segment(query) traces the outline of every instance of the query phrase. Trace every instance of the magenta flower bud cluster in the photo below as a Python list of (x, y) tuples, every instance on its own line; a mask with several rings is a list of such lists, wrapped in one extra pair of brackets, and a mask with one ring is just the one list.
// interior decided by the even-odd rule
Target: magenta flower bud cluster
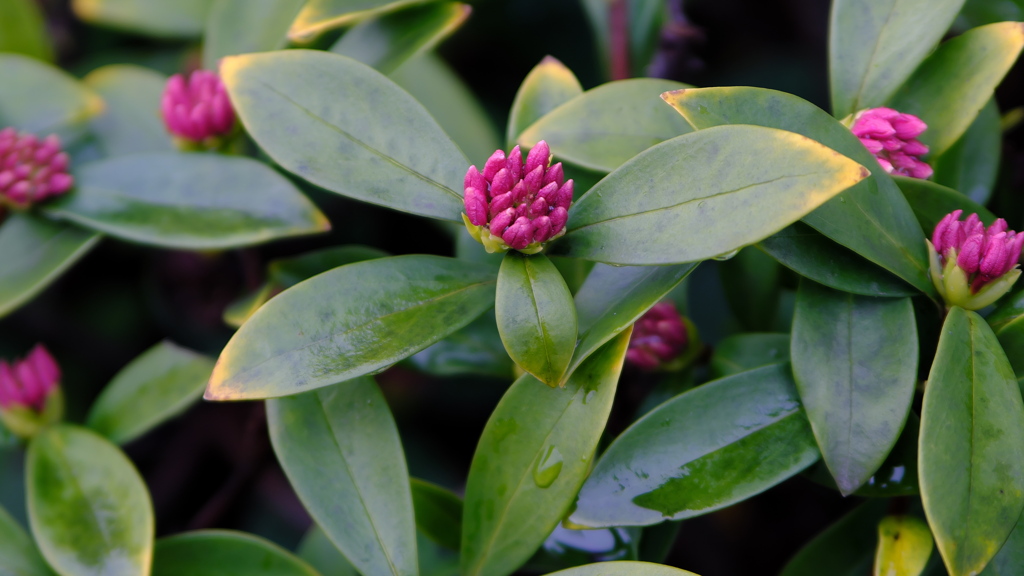
[(532, 148), (524, 161), (519, 146), (514, 147), (506, 158), (503, 150), (497, 150), (487, 161), (482, 172), (474, 166), (469, 167), (465, 179), (464, 203), (466, 212), (464, 218), (468, 231), (491, 252), (513, 249), (528, 253), (538, 253), (544, 243), (563, 235), (568, 217), (568, 210), (573, 198), (573, 180), (565, 180), (561, 163), (550, 166), (551, 156), (549, 146), (542, 141)]
[(38, 413), (43, 412), (49, 397), (57, 388), (61, 379), (61, 372), (55, 360), (40, 343), (22, 360), (10, 363), (0, 359), (0, 408), (5, 410), (14, 407), (24, 407)]
[(643, 370), (653, 370), (664, 366), (681, 357), (686, 350), (689, 340), (687, 328), (672, 301), (663, 301), (656, 304), (634, 323), (633, 330), (626, 355), (627, 362)]
[(16, 208), (25, 208), (35, 203), (67, 192), (73, 185), (73, 177), (68, 174), (69, 158), (67, 154), (62, 152), (60, 140), (56, 135), (51, 135), (41, 140), (32, 134), (20, 133), (11, 127), (0, 130), (0, 204), (6, 204)]
[(235, 126), (235, 115), (224, 85), (216, 73), (205, 70), (195, 70), (187, 79), (179, 74), (173, 76), (168, 80), (162, 97), (161, 108), (164, 121), (169, 132), (182, 139), (196, 143), (200, 143), (209, 139), (229, 134)]
[(968, 277), (972, 294), (976, 292), (986, 284), (1012, 270), (1018, 263), (1024, 243), (1024, 234), (1020, 234), (1008, 229), (1006, 221), (1000, 218), (986, 229), (977, 214), (972, 214), (964, 221), (959, 220), (963, 210), (957, 210), (944, 217), (936, 227), (933, 234), (932, 243), (943, 264), (949, 259), (955, 256), (956, 264)]
[(919, 158), (929, 152), (929, 148), (917, 139), (928, 127), (920, 118), (910, 114), (905, 114), (889, 108), (875, 108), (862, 111), (855, 117), (852, 127), (852, 131), (876, 158), (881, 166), (889, 173), (924, 179), (929, 178), (933, 173), (933, 169)]

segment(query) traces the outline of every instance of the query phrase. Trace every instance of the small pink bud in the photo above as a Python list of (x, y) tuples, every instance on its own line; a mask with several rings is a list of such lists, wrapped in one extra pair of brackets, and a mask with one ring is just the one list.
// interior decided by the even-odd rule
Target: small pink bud
[(523, 170), (523, 158), (519, 147), (517, 144), (510, 152), (506, 161), (506, 168), (508, 169), (513, 181), (517, 181), (522, 178)]
[(908, 140), (916, 138), (920, 135), (927, 129), (927, 125), (919, 118), (910, 114), (901, 114), (890, 121), (897, 137), (903, 140)]
[(531, 149), (527, 157), (526, 164), (526, 171), (530, 172), (539, 166), (547, 167), (550, 161), (551, 156), (549, 147), (545, 141), (541, 141)]
[(977, 273), (979, 269), (982, 245), (983, 241), (983, 236), (979, 235), (975, 235), (967, 238), (963, 243), (958, 253), (957, 265), (969, 275)]
[[(962, 221), (958, 220), (963, 211), (957, 210), (944, 217), (937, 225), (932, 235), (930, 272), (935, 285), (949, 306), (955, 305), (970, 309), (978, 309), (992, 303), (1009, 289), (1020, 273), (1017, 267), (1024, 241), (1024, 235), (1009, 230), (1005, 220), (998, 219), (986, 229), (977, 214), (972, 214)], [(960, 270), (957, 274), (949, 273), (951, 265)], [(955, 254), (955, 262), (950, 261)]]
[(35, 203), (68, 191), (73, 185), (73, 178), (66, 172), (68, 167), (68, 156), (61, 151), (60, 141), (57, 136), (51, 135), (41, 140), (30, 134), (17, 132), (10, 127), (0, 131), (0, 208), (6, 205), (16, 209), (25, 209)]
[(555, 183), (560, 187), (564, 182), (564, 171), (561, 163), (559, 162), (548, 169), (543, 182), (543, 186), (551, 183)]
[(652, 370), (666, 366), (681, 357), (686, 350), (689, 343), (689, 339), (686, 327), (672, 302), (667, 300), (658, 303), (635, 322), (626, 357), (626, 361), (643, 370)]
[(541, 188), (545, 176), (543, 166), (538, 166), (537, 168), (527, 174), (524, 179), (524, 183), (527, 193), (536, 195)]
[(916, 139), (927, 129), (927, 125), (919, 118), (910, 114), (902, 114), (890, 108), (877, 108), (860, 111), (855, 117), (851, 130), (876, 158), (879, 164), (886, 172), (923, 179), (929, 178), (933, 172), (932, 168), (919, 158), (929, 152), (928, 147)]
[(517, 219), (505, 232), (501, 238), (511, 247), (518, 250), (524, 248), (532, 242), (533, 224), (531, 220), (525, 216)]
[(515, 208), (508, 208), (493, 217), (490, 223), (490, 231), (494, 236), (503, 237), (505, 231), (513, 221), (515, 216)]
[(498, 171), (506, 167), (506, 157), (504, 151), (500, 150), (496, 150), (486, 162), (483, 175), (488, 182), (492, 182)]
[(474, 188), (467, 188), (465, 193), (464, 200), (467, 215), (473, 224), (479, 226), (485, 225), (488, 219), (488, 206), (486, 193), (481, 190)]
[(568, 218), (567, 210), (561, 206), (557, 206), (549, 215), (551, 223), (553, 234), (556, 234), (564, 228), (567, 222)]
[(464, 181), (464, 188), (474, 188), (486, 192), (488, 188), (487, 181), (479, 170), (475, 166), (471, 166), (467, 171)]
[(510, 191), (514, 184), (510, 172), (505, 168), (498, 171), (491, 182), (490, 193), (492, 198)]
[(161, 100), (161, 112), (168, 131), (176, 137), (192, 145), (202, 144), (213, 145), (206, 141), (229, 135), (234, 129), (236, 123), (235, 115), (225, 88), (219, 77), (213, 72), (205, 70), (195, 70), (187, 79), (181, 75), (174, 75), (167, 82)]
[(24, 359), (10, 364), (0, 359), (0, 410), (7, 409), (18, 406), (31, 409), (36, 412), (42, 412), (48, 398), (58, 387), (61, 377), (60, 369), (49, 353), (40, 343)]
[(490, 207), (488, 215), (492, 218), (498, 214), (512, 207), (513, 203), (513, 192), (508, 192), (495, 197), (491, 201)]

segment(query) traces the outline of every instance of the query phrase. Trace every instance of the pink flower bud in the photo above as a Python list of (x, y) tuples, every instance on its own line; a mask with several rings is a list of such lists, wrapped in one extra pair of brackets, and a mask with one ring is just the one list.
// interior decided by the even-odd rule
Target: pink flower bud
[(210, 139), (228, 135), (235, 129), (235, 114), (224, 86), (217, 74), (207, 70), (196, 70), (186, 79), (181, 75), (174, 75), (167, 82), (161, 101), (161, 112), (168, 131), (178, 138), (192, 144), (202, 144)]
[(52, 393), (58, 388), (61, 374), (56, 362), (45, 348), (40, 343), (22, 360), (10, 364), (0, 359), (0, 411), (18, 407), (28, 408), (37, 413), (41, 413), (45, 409), (46, 403)]
[(919, 158), (929, 152), (928, 147), (916, 139), (927, 129), (927, 125), (919, 118), (910, 114), (903, 114), (888, 108), (877, 108), (860, 111), (855, 117), (851, 130), (877, 159), (880, 165), (886, 172), (923, 179), (929, 178), (933, 172), (932, 168)]
[(663, 367), (677, 359), (686, 351), (689, 341), (687, 329), (673, 302), (665, 300), (656, 304), (635, 322), (626, 356), (627, 362), (643, 370), (652, 370)]
[(958, 220), (963, 211), (957, 210), (944, 217), (935, 228), (929, 246), (931, 262), (930, 271), (934, 284), (949, 305), (956, 305), (969, 309), (978, 309), (993, 302), (1010, 288), (1020, 272), (1017, 268), (1024, 242), (1024, 235), (1009, 230), (1006, 221), (998, 218), (987, 230), (976, 214), (972, 214), (962, 221)]
[(59, 138), (52, 134), (41, 141), (32, 134), (18, 132), (12, 128), (0, 129), (0, 207), (6, 205), (18, 209), (24, 209), (35, 203), (60, 195), (70, 190), (74, 182), (72, 177), (66, 172), (69, 164), (68, 155), (62, 152)]
[(481, 226), (487, 223), (488, 217), (488, 206), (486, 193), (481, 190), (471, 187), (466, 189), (465, 194), (465, 205), (467, 214), (471, 222), (475, 225)]
[(487, 182), (492, 182), (498, 171), (506, 167), (506, 157), (504, 151), (500, 150), (496, 150), (486, 162), (482, 175), (483, 175)]

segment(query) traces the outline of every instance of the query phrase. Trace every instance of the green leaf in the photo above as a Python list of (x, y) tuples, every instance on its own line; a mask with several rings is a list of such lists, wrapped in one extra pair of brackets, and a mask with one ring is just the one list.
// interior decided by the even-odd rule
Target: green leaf
[(28, 512), (33, 535), (47, 561), (63, 576), (148, 576), (153, 551), (154, 519), (151, 501), (144, 482), (128, 458), (115, 446), (94, 432), (72, 425), (63, 424), (43, 429), (30, 443), (26, 467)]
[(397, 429), (384, 397), (371, 377), (361, 377), (335, 386), (300, 395), (271, 400), (267, 404), (271, 440), (281, 465), (307, 510), (332, 541), (364, 576), (390, 575), (397, 576), (418, 574), (413, 506), (406, 463)]
[(684, 84), (663, 79), (640, 78), (604, 84), (568, 101), (546, 114), (523, 131), (517, 140), (520, 145), (530, 149), (541, 140), (546, 141), (557, 158), (597, 171), (610, 172), (641, 152), (661, 142), (692, 131), (688, 124), (663, 106), (658, 97), (662, 92), (686, 88)]
[(282, 49), (286, 46), (289, 27), (306, 2), (301, 0), (215, 0), (205, 21), (205, 32), (203, 48), (203, 68), (210, 70), (217, 70), (221, 59), (225, 56)]
[(949, 28), (965, 0), (836, 0), (832, 6), (830, 30), (829, 61), (833, 115), (840, 118), (862, 109), (881, 106), (891, 97), (932, 50)]
[(581, 490), (570, 522), (586, 527), (642, 526), (697, 516), (740, 502), (773, 486), (801, 471), (819, 458), (814, 438), (798, 398), (788, 364), (774, 364), (715, 381), (684, 393), (652, 410), (622, 433), (603, 454)]
[(504, 257), (498, 276), (495, 309), (498, 330), (509, 356), (524, 370), (550, 386), (557, 386), (571, 361), (577, 339), (577, 319), (572, 295), (561, 275), (548, 258), (542, 254), (527, 256), (510, 250)]
[(8, 0), (0, 4), (0, 52), (19, 53), (44, 61), (53, 61), (54, 53), (46, 28), (46, 22), (38, 4), (33, 0)]
[(463, 522), (461, 567), (465, 576), (501, 576), (510, 574), (527, 561), (568, 511), (589, 470), (590, 462), (608, 418), (631, 331), (627, 330), (596, 353), (573, 373), (564, 388), (551, 389), (527, 374), (515, 382), (492, 413), (477, 446), (467, 481)]
[(53, 573), (40, 554), (35, 544), (22, 527), (0, 506), (0, 574), (12, 576), (53, 576)]
[(865, 576), (871, 569), (878, 539), (877, 526), (884, 517), (889, 503), (884, 500), (871, 500), (860, 506), (832, 525), (802, 548), (784, 568), (779, 576)]
[(1024, 292), (1018, 291), (997, 307), (986, 319), (996, 335), (1015, 373), (1018, 382), (1024, 384)]
[(469, 5), (456, 2), (438, 2), (414, 6), (364, 21), (356, 25), (331, 47), (331, 52), (349, 57), (372, 67), (385, 74), (389, 74), (413, 57), (430, 50), (457, 30), (469, 16), (471, 9)]
[(1020, 567), (1024, 565), (1024, 524), (1020, 520), (1000, 550), (981, 574), (981, 576), (1015, 576), (1019, 573)]
[(899, 437), (912, 402), (917, 379), (918, 342), (914, 311), (909, 298), (887, 299), (866, 297), (835, 291), (809, 281), (802, 281), (798, 292), (793, 320), (791, 351), (795, 381), (823, 457), (843, 495), (849, 495), (868, 480), (881, 465)]
[(546, 55), (540, 63), (531, 70), (518, 89), (511, 108), (506, 133), (507, 148), (512, 148), (520, 135), (535, 122), (559, 106), (581, 95), (583, 90), (578, 80), (571, 70), (554, 57)]
[(0, 82), (0, 126), (10, 126), (42, 136), (55, 132), (64, 139), (79, 134), (82, 126), (92, 117), (104, 110), (104, 104), (100, 97), (78, 80), (57, 68), (29, 57), (17, 54), (0, 54), (0, 77), (18, 79), (13, 81)]
[(495, 277), (470, 264), (454, 259), (423, 255), (408, 255), (354, 263), (323, 273), (282, 293), (263, 306), (234, 336), (220, 355), (205, 396), (212, 400), (267, 398), (295, 394), (379, 371), (457, 331), (493, 305)]
[(963, 576), (979, 573), (997, 552), (1010, 533), (1024, 509), (1024, 404), (1011, 367), (994, 334), (982, 318), (975, 313), (953, 307), (946, 318), (924, 394), (919, 454), (919, 469), (922, 499), (936, 542), (951, 576)]
[(350, 25), (360, 21), (422, 3), (425, 0), (307, 0), (303, 8), (293, 22), (289, 31), (289, 38), (294, 41), (303, 42), (309, 41), (321, 33), (331, 29)]
[(722, 340), (715, 346), (713, 355), (710, 361), (711, 374), (716, 378), (733, 375), (753, 369), (771, 364), (788, 361), (790, 354), (790, 335), (778, 333), (745, 333), (731, 336)]
[(299, 558), (268, 540), (249, 534), (225, 530), (202, 530), (175, 535), (158, 541), (155, 548), (152, 576), (244, 576), (320, 576), (315, 570)]
[(982, 205), (978, 204), (965, 195), (939, 184), (925, 180), (907, 177), (895, 177), (896, 181), (915, 214), (922, 228), (927, 231), (932, 232), (937, 224), (948, 214), (958, 209), (963, 210), (965, 214), (960, 218), (966, 218), (968, 214), (977, 213), (986, 225), (990, 225), (997, 217)]
[(314, 524), (305, 535), (298, 548), (297, 555), (318, 571), (321, 576), (358, 576), (358, 572), (348, 561), (328, 538), (321, 528)]
[(122, 156), (85, 164), (75, 171), (76, 191), (46, 205), (45, 213), (128, 241), (175, 249), (217, 249), (247, 246), (281, 238), (321, 232), (331, 228), (326, 218), (291, 182), (263, 163), (243, 157), (169, 152)]
[(828, 238), (802, 222), (797, 222), (756, 245), (785, 266), (805, 277), (832, 288), (860, 295), (895, 297), (917, 295), (918, 291), (891, 273)]
[(170, 152), (174, 150), (172, 140), (160, 118), (160, 102), (167, 78), (152, 70), (138, 66), (123, 64), (115, 64), (96, 69), (84, 78), (85, 84), (98, 93), (107, 104), (103, 112), (91, 120), (91, 128), (105, 154), (109, 156), (116, 156), (149, 152)]
[(933, 547), (933, 540), (927, 524), (912, 516), (888, 516), (881, 521), (878, 526), (879, 543), (876, 554), (873, 575), (878, 576), (919, 576), (925, 568)]
[(357, 245), (344, 245), (308, 252), (298, 256), (273, 260), (267, 266), (268, 278), (276, 284), (284, 288), (289, 288), (305, 280), (322, 273), (347, 264), (380, 258), (388, 256), (383, 250), (367, 246)]
[(918, 139), (930, 146), (932, 155), (941, 155), (963, 135), (985, 105), (993, 96), (993, 92), (1013, 65), (1024, 46), (1024, 23), (1004, 22), (973, 29), (945, 43), (929, 56), (889, 102), (889, 106), (902, 112), (916, 115), (928, 124), (928, 129)]
[(432, 375), (440, 377), (463, 375), (486, 376), (508, 380), (514, 379), (514, 363), (507, 354), (496, 326), (496, 319), (494, 313), (485, 313), (465, 327), (410, 357), (408, 362), (417, 369)]
[(696, 268), (696, 264), (687, 264), (657, 267), (617, 267), (598, 264), (593, 269), (574, 298), (577, 310), (578, 328), (578, 342), (569, 368), (565, 373), (570, 375), (592, 354), (616, 335), (628, 328), (649, 309), (680, 284), (685, 277)]
[(156, 37), (179, 38), (198, 37), (203, 31), (204, 24), (214, 0), (175, 0), (171, 2), (164, 0), (72, 0), (71, 5), (77, 17), (88, 23), (102, 25)]
[(999, 110), (993, 98), (982, 109), (966, 132), (948, 149), (939, 157), (931, 156), (930, 161), (935, 171), (933, 178), (935, 182), (961, 192), (978, 204), (986, 204), (990, 198), (998, 176), (999, 164), (1002, 153), (1002, 134)]
[(7, 315), (37, 295), (92, 249), (99, 241), (100, 235), (69, 225), (55, 223), (31, 214), (10, 214), (0, 227), (0, 254), (5, 255), (0, 260), (0, 317)]
[(118, 444), (126, 444), (167, 420), (180, 414), (200, 398), (212, 371), (214, 362), (210, 358), (180, 347), (168, 341), (164, 341), (149, 349), (126, 366), (113, 378), (94, 403), (87, 418), (87, 426)]
[(411, 478), (410, 483), (417, 528), (432, 540), (452, 550), (458, 550), (461, 543), (463, 508), (463, 503), (461, 498), (453, 493), (437, 485), (415, 478)]
[(877, 161), (848, 129), (817, 107), (795, 96), (766, 89), (739, 87), (688, 90), (664, 95), (664, 99), (699, 129), (726, 124), (751, 124), (787, 130), (809, 137), (858, 162), (872, 171), (872, 176), (828, 202), (804, 218), (804, 222), (830, 238), (898, 276), (926, 294), (936, 295), (927, 271), (927, 254), (923, 240), (924, 236), (896, 185), (877, 165)]
[(728, 253), (761, 240), (793, 223), (869, 174), (866, 168), (804, 136), (773, 129), (754, 126), (719, 126), (673, 138), (638, 155), (597, 184), (570, 208), (567, 235), (554, 246), (558, 254), (617, 264), (640, 265), (681, 263), (703, 260)]
[(745, 330), (756, 331), (770, 331), (775, 324), (781, 290), (780, 279), (782, 268), (775, 259), (752, 247), (741, 250), (733, 257), (723, 262), (718, 266), (725, 296), (730, 308)]
[(653, 563), (630, 561), (614, 561), (612, 562), (602, 562), (568, 569), (552, 573), (548, 576), (685, 576), (697, 576), (696, 574), (680, 569)]
[(1004, 21), (1019, 21), (1024, 19), (1024, 0), (967, 0), (961, 12), (958, 24), (962, 23), (968, 28)]
[(340, 55), (308, 50), (289, 50), (229, 57), (222, 61), (221, 74), (237, 111), (248, 132), (277, 163), (314, 184), (352, 198), (420, 215), (461, 222), (463, 178), (469, 163), (420, 103), (384, 76), (361, 63)]

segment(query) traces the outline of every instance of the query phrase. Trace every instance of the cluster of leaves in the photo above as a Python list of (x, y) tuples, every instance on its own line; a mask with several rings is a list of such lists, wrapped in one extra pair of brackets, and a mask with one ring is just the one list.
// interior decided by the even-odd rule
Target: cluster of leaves
[[(954, 208), (995, 219), (985, 207), (995, 181), (1001, 127), (992, 93), (1024, 47), (1024, 24), (1004, 22), (980, 26), (939, 44), (963, 7), (963, 0), (834, 0), (830, 36), (832, 115), (793, 95), (757, 88), (695, 88), (663, 79), (627, 79), (583, 91), (572, 72), (553, 59), (543, 61), (526, 77), (513, 103), (505, 141), (529, 149), (543, 139), (578, 184), (566, 234), (538, 255), (490, 255), (459, 229), (454, 257), (388, 254), (365, 246), (340, 246), (270, 263), (265, 285), (224, 312), (237, 331), (217, 361), (163, 342), (123, 368), (92, 407), (84, 426), (56, 424), (29, 441), (26, 469), (32, 537), (0, 510), (0, 567), (16, 574), (349, 574), (405, 576), (426, 572), (505, 576), (527, 564), (546, 571), (539, 548), (583, 527), (614, 541), (604, 562), (568, 568), (564, 575), (619, 574), (669, 576), (688, 572), (644, 562), (638, 544), (660, 537), (649, 526), (704, 514), (740, 502), (802, 472), (847, 494), (874, 498), (799, 552), (784, 574), (861, 574), (871, 562), (907, 574), (1013, 574), (1024, 561), (1024, 527), (1014, 529), (1024, 507), (1024, 408), (1018, 382), (1024, 374), (1024, 300), (1015, 293), (986, 315), (943, 307), (929, 278), (924, 234)], [(219, 70), (246, 134), (230, 154), (176, 152), (155, 113), (165, 78), (143, 67), (112, 64), (79, 80), (54, 67), (39, 22), (0, 55), (0, 88), (0, 126), (60, 135), (72, 152), (75, 190), (36, 211), (11, 215), (0, 228), (0, 315), (22, 306), (105, 237), (167, 249), (225, 250), (328, 229), (327, 219), (301, 190), (310, 187), (458, 226), (465, 168), (491, 154), (458, 117), (441, 117), (417, 91), (417, 78), (446, 73), (428, 51), (465, 21), (470, 8), (457, 2), (77, 0), (74, 8), (83, 20), (159, 35), (204, 34), (203, 64)], [(152, 506), (144, 483), (117, 445), (133, 440), (194, 403), (205, 388), (207, 400), (265, 400), (274, 452), (316, 525), (296, 556), (254, 536), (216, 530), (155, 540)], [(600, 443), (612, 410), (633, 322), (665, 297), (678, 297), (698, 262), (718, 258), (734, 311), (749, 331), (720, 342), (706, 366), (683, 374), (646, 404), (633, 424), (606, 447)], [(482, 430), (462, 497), (410, 476), (394, 419), (373, 375), (401, 361), (434, 375), (518, 376)], [(935, 182), (889, 177), (842, 121), (858, 110), (885, 105), (923, 118)], [(764, 333), (776, 327), (784, 266), (798, 278), (790, 333)], [(35, 21), (29, 0), (6, 3), (0, 23)], [(639, 27), (657, 30), (655, 9), (635, 16)], [(340, 29), (346, 30), (327, 50), (309, 49)], [(598, 31), (607, 23), (597, 1), (589, 4)]]

